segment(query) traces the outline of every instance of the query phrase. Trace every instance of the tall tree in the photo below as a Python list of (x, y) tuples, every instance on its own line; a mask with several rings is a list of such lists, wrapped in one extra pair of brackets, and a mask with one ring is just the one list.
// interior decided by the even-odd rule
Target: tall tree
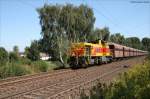
[(126, 38), (125, 43), (126, 45), (134, 48), (141, 49), (141, 43), (139, 38), (137, 37), (128, 37), (130, 38)]
[(18, 53), (19, 53), (19, 49), (18, 46), (15, 45), (13, 48), (13, 52)]
[(112, 34), (110, 37), (110, 41), (116, 43), (125, 45), (123, 44), (125, 44), (125, 40), (124, 36), (119, 33), (115, 33), (117, 34)]
[(105, 28), (101, 29), (101, 33), (102, 37), (101, 35), (102, 38), (101, 39), (105, 41), (108, 41), (109, 39), (110, 32), (108, 27), (103, 27)]
[(31, 59), (31, 60), (35, 61), (40, 59), (40, 55), (38, 54), (40, 54), (39, 49), (39, 45), (38, 41), (34, 40), (31, 44), (32, 45), (28, 48), (26, 48), (27, 58)]
[(93, 27), (95, 19), (92, 9), (85, 5), (80, 5), (79, 7), (71, 5), (72, 4), (68, 4), (64, 6), (58, 5), (44, 5), (44, 7), (40, 8), (37, 10), (39, 14), (40, 20), (40, 24), (42, 29), (41, 36), (42, 34), (42, 38), (40, 42), (43, 47), (41, 47), (43, 51), (47, 53), (53, 57), (59, 60), (64, 64), (63, 56), (67, 57), (67, 53), (66, 53), (69, 46), (69, 41), (71, 42), (86, 41), (88, 36), (90, 33)]
[(15, 56), (19, 58), (19, 48), (16, 44), (13, 48), (13, 53), (17, 55)]
[(146, 38), (143, 38), (141, 42), (142, 42), (142, 46), (144, 50), (146, 50), (150, 52), (150, 38), (144, 37)]
[(42, 8), (37, 9), (38, 13), (39, 13), (40, 23), (42, 30), (41, 32), (42, 38), (40, 41), (42, 50), (50, 55), (50, 56), (55, 57), (55, 51), (56, 45), (56, 41), (55, 41), (57, 37), (58, 24), (58, 20), (57, 22), (60, 12), (60, 7), (59, 5), (53, 6), (54, 5), (48, 6), (49, 5), (44, 5), (44, 7)]
[(2, 47), (0, 47), (0, 66), (6, 65), (6, 64), (8, 60), (8, 52)]
[(99, 28), (94, 29), (90, 35), (89, 36), (89, 41), (91, 41), (99, 39), (103, 40), (108, 41), (109, 39), (110, 32), (108, 27), (105, 27), (101, 29)]

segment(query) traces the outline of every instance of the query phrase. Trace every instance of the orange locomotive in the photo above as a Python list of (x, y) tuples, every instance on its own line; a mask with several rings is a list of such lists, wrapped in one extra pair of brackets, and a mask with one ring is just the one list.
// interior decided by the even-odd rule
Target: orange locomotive
[(96, 64), (100, 64), (104, 62), (107, 62), (112, 60), (112, 55), (110, 51), (108, 43), (104, 41), (100, 40), (96, 40), (96, 41), (88, 43), (83, 42), (79, 43), (73, 43), (71, 47), (70, 57), (70, 61), (69, 61), (71, 66), (77, 66), (75, 67), (79, 66), (86, 67), (87, 65)]

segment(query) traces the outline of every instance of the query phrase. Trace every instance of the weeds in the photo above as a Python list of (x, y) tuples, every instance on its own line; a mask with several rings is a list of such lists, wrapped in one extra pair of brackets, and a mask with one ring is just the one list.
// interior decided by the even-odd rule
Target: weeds
[(8, 63), (6, 66), (2, 66), (0, 69), (0, 78), (3, 78), (17, 76), (21, 76), (27, 74), (28, 74), (31, 72), (25, 68), (26, 67), (19, 65), (21, 64), (15, 63)]
[(36, 61), (32, 63), (32, 68), (37, 72), (44, 72), (48, 71), (48, 67), (49, 67), (47, 63), (43, 61), (39, 60), (41, 61)]
[(99, 83), (91, 89), (91, 94), (88, 96), (83, 93), (81, 95), (81, 99), (89, 99), (88, 97), (90, 97), (90, 99), (145, 99), (149, 99), (150, 95), (150, 64), (150, 60), (146, 60), (144, 64), (142, 65), (138, 65), (131, 69), (127, 72), (123, 73), (118, 80), (114, 82), (109, 85)]

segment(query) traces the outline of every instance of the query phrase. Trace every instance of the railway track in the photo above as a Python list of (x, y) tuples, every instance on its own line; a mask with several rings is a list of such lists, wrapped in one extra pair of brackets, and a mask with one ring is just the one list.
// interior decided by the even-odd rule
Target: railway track
[[(135, 59), (125, 60), (124, 60), (120, 62), (114, 62), (110, 64), (106, 64), (99, 67), (99, 66), (87, 68), (88, 69), (72, 70), (66, 70), (61, 72), (61, 71), (55, 73), (51, 73), (35, 76), (27, 77), (26, 76), (24, 80), (23, 77), (19, 78), (17, 78), (17, 80), (12, 81), (8, 80), (9, 82), (6, 81), (0, 82), (0, 97), (1, 99), (6, 98), (13, 98), (23, 99), (21, 98), (28, 99), (41, 99), (50, 98), (55, 99), (56, 97), (59, 99), (66, 99), (72, 94), (72, 91), (74, 91), (73, 93), (76, 93), (76, 95), (72, 95), (73, 97), (78, 96), (77, 94), (79, 94), (78, 89), (82, 86), (84, 85), (84, 87), (86, 86), (90, 87), (92, 83), (94, 85), (95, 80), (104, 78), (108, 78), (108, 80), (110, 79), (109, 76), (120, 72), (125, 69), (122, 67), (124, 64), (128, 65), (132, 65), (138, 62), (142, 62), (142, 59), (144, 58), (133, 58)], [(79, 98), (74, 98), (77, 99)]]

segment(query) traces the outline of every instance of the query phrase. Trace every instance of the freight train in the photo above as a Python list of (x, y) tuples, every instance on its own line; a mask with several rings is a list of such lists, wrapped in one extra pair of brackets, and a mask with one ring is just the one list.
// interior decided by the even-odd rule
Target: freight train
[(149, 53), (146, 51), (144, 51), (140, 50), (125, 46), (114, 43), (108, 42), (101, 40), (97, 40), (88, 43), (86, 42), (74, 43), (71, 45), (70, 54), (70, 58), (69, 62), (70, 66), (75, 68), (76, 67), (86, 67), (90, 65), (95, 65), (105, 63), (112, 62), (114, 60), (122, 59), (132, 57), (134, 57), (146, 55)]

